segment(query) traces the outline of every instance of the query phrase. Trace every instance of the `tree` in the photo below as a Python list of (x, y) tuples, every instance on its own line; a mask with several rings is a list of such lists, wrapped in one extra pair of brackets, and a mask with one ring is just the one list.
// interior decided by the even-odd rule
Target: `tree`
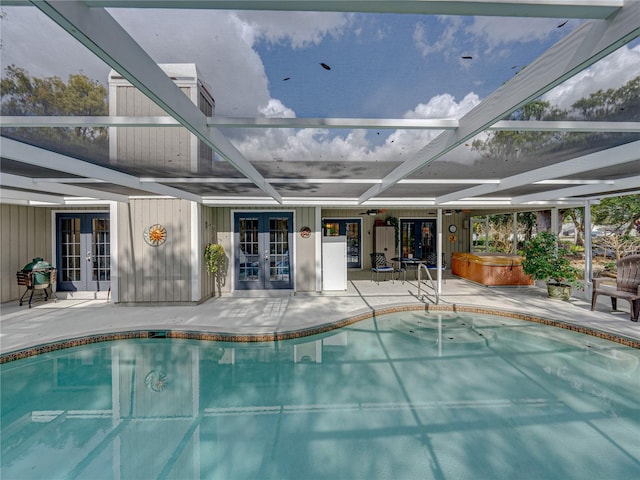
[(634, 78), (618, 89), (599, 90), (591, 95), (587, 98), (583, 98), (574, 103), (572, 107), (579, 113), (582, 118), (589, 120), (597, 120), (605, 118), (612, 120), (628, 119), (629, 120), (640, 118), (640, 76)]
[[(474, 140), (471, 147), (479, 152), (486, 158), (499, 158), (508, 161), (512, 159), (517, 159), (539, 150), (541, 146), (553, 141), (557, 136), (558, 132), (520, 131), (505, 130), (490, 133), (488, 140)], [(566, 113), (552, 106), (547, 102), (538, 100), (530, 103), (515, 111), (510, 118), (514, 120), (542, 120), (551, 118), (558, 120), (566, 117)]]
[(593, 205), (591, 210), (593, 222), (597, 224), (606, 225), (610, 226), (612, 231), (616, 232), (620, 230), (623, 235), (629, 235), (636, 227), (637, 222), (640, 221), (640, 195), (629, 195), (627, 196), (611, 197), (602, 199), (599, 205)]
[[(489, 241), (488, 250), (498, 252), (508, 252), (512, 251), (514, 230), (513, 225), (513, 214), (497, 214), (488, 216), (488, 230)], [(533, 237), (533, 232), (536, 225), (536, 214), (533, 212), (518, 212), (516, 217), (517, 221), (517, 230), (516, 235), (520, 244), (521, 240), (528, 241)], [(473, 221), (473, 232), (478, 238), (485, 237), (485, 221)]]
[[(14, 65), (5, 67), (4, 76), (0, 81), (0, 111), (2, 115), (27, 116), (70, 116), (74, 115), (85, 116), (108, 115), (107, 88), (83, 74), (71, 74), (66, 83), (58, 76), (42, 78), (31, 77), (26, 70)], [(91, 149), (92, 154), (100, 153), (107, 156), (107, 129), (86, 127), (66, 128), (5, 128), (3, 134), (19, 140), (23, 140), (62, 153), (66, 150), (77, 155)]]
[[(511, 131), (490, 132), (485, 140), (474, 140), (471, 146), (485, 158), (500, 159), (506, 162), (513, 160), (525, 161), (529, 158), (547, 155), (565, 155), (579, 151), (594, 151), (594, 145), (598, 148), (622, 144), (626, 139), (635, 140), (635, 134), (620, 134), (614, 136), (606, 132), (579, 133)], [(640, 121), (640, 75), (617, 89), (600, 90), (574, 103), (571, 110), (565, 111), (539, 100), (533, 101), (517, 110), (510, 116), (510, 120), (547, 120), (574, 119), (632, 121)], [(621, 200), (620, 215), (625, 214), (618, 220), (600, 220), (597, 216), (598, 208), (594, 206), (598, 223), (624, 225), (628, 234), (640, 218), (637, 206), (632, 200)], [(548, 231), (551, 227), (551, 215), (549, 210), (536, 212), (538, 231)], [(564, 212), (573, 219), (578, 236), (576, 241), (581, 242), (581, 234), (584, 230), (583, 221), (577, 211)], [(601, 205), (603, 209), (602, 218), (607, 218), (606, 210), (612, 207), (615, 211), (614, 205), (605, 200)]]
[(525, 241), (527, 241), (531, 239), (533, 235), (533, 231), (536, 225), (536, 214), (533, 212), (521, 212), (517, 213), (518, 229), (522, 229)]
[(584, 239), (583, 241), (584, 234), (584, 208), (572, 208), (561, 211), (563, 218), (571, 220), (574, 226), (575, 232), (574, 238), (576, 246), (584, 246)]

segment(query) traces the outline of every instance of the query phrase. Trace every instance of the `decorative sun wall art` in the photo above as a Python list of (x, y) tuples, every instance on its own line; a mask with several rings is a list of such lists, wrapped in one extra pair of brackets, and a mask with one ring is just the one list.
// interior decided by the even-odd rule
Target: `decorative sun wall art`
[(163, 244), (166, 240), (167, 236), (167, 232), (165, 227), (159, 224), (155, 224), (146, 228), (143, 233), (144, 238), (147, 243), (152, 246), (159, 246)]

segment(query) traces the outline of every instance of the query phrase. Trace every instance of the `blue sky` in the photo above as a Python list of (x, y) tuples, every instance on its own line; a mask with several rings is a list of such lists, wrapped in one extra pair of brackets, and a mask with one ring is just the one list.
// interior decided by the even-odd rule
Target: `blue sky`
[[(447, 93), (459, 99), (472, 91), (484, 98), (561, 37), (556, 20), (533, 20), (549, 31), (548, 35), (525, 42), (514, 41), (507, 45), (490, 48), (487, 39), (464, 31), (472, 27), (473, 19), (464, 19), (456, 29), (462, 33), (455, 41), (441, 49), (424, 54), (422, 44), (437, 44), (451, 25), (444, 18), (409, 15), (354, 15), (347, 29), (339, 37), (328, 35), (321, 43), (293, 49), (287, 41), (274, 44), (263, 38), (254, 45), (264, 64), (272, 96), (281, 100), (300, 116), (320, 117), (324, 116), (345, 117), (354, 116), (399, 118), (420, 103), (427, 103), (432, 96)], [(324, 62), (331, 66), (331, 71), (323, 70), (319, 62)], [(468, 60), (461, 57), (469, 55), (474, 58)]]
[[(114, 9), (109, 12), (158, 63), (196, 63), (205, 81), (210, 84), (216, 103), (216, 115), (225, 116), (409, 118), (458, 118), (580, 24), (570, 19), (564, 27), (557, 26), (565, 20), (477, 17), (469, 18), (404, 15), (318, 13), (151, 10)], [(422, 147), (438, 132), (398, 131), (371, 132), (353, 131), (312, 131), (275, 129), (235, 132), (231, 139), (248, 158), (262, 158), (267, 149), (272, 157), (300, 160), (331, 157), (357, 160), (381, 160), (398, 159), (400, 145)], [(36, 76), (67, 75), (81, 72), (105, 84), (109, 69), (33, 7), (1, 7), (2, 67), (15, 62)], [(547, 95), (550, 100), (567, 104), (600, 88), (614, 88), (640, 74), (640, 47), (636, 41)], [(320, 66), (321, 61), (331, 66), (330, 72)], [(471, 54), (471, 61), (460, 58)]]

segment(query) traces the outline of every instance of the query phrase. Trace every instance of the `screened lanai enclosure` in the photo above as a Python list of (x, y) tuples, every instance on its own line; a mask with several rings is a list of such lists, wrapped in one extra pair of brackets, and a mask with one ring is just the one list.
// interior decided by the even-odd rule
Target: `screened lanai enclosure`
[[(191, 232), (169, 259), (176, 277), (191, 277), (186, 300), (202, 299), (203, 283), (200, 249), (211, 240), (226, 243), (230, 264), (229, 288), (238, 288), (242, 261), (233, 212), (285, 210), (294, 212), (290, 234), (307, 228), (321, 238), (324, 218), (346, 221), (375, 210), (410, 209), (413, 217), (432, 219), (440, 232), (444, 214), (458, 213), (461, 226), (473, 210), (514, 211), (586, 207), (605, 197), (640, 193), (640, 2), (631, 0), (357, 1), (158, 1), (148, 0), (2, 1), (2, 38), (1, 197), (3, 205), (47, 208), (44, 253), (60, 262), (56, 224), (60, 211), (110, 212), (112, 269), (138, 262), (130, 273), (118, 272), (121, 287), (127, 275), (146, 279), (145, 265), (161, 260), (139, 257), (136, 228), (167, 227), (167, 246), (175, 239), (177, 230)], [(293, 235), (279, 250), (279, 273), (292, 264), (290, 283), (301, 285), (300, 269), (318, 270), (321, 259), (319, 237), (311, 247)], [(185, 202), (182, 207), (158, 207), (159, 199)], [(311, 280), (306, 289), (318, 288), (319, 280)], [(365, 263), (366, 251), (354, 258)], [(17, 240), (3, 234), (2, 243)], [(13, 264), (2, 275), (13, 275)]]

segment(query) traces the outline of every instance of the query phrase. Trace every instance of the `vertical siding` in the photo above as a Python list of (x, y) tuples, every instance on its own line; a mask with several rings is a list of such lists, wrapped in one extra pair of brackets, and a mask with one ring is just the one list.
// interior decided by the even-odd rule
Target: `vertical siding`
[(19, 287), (16, 282), (16, 272), (35, 257), (41, 257), (54, 265), (55, 260), (51, 247), (51, 209), (18, 205), (2, 204), (0, 208), (0, 270), (0, 302), (16, 300), (24, 293), (24, 287)]
[[(24, 293), (24, 288), (17, 285), (15, 273), (35, 257), (41, 257), (56, 267), (55, 252), (52, 248), (52, 211), (78, 211), (78, 208), (44, 207), (37, 207), (18, 205), (0, 204), (0, 302), (16, 300)], [(105, 211), (104, 207), (82, 208), (82, 212), (96, 210)]]
[[(171, 127), (117, 127), (117, 155), (114, 163), (118, 164), (145, 168), (191, 171), (191, 153), (190, 145), (191, 135), (185, 128)], [(119, 86), (117, 90), (116, 115), (125, 116), (168, 116), (163, 110), (132, 86)], [(180, 89), (188, 94), (189, 88)]]
[[(315, 225), (315, 207), (302, 207), (300, 208), (281, 208), (285, 211), (294, 211), (294, 223), (292, 230), (295, 253), (294, 263), (295, 267), (294, 275), (295, 287), (298, 292), (315, 291), (315, 236), (319, 232), (312, 232)], [(225, 253), (227, 262), (223, 277), (222, 292), (231, 292), (233, 287), (232, 282), (233, 256), (232, 246), (233, 236), (232, 211), (247, 211), (251, 210), (272, 211), (278, 209), (264, 209), (217, 207), (203, 207), (201, 222), (201, 245), (202, 251), (207, 243), (221, 243), (225, 249)], [(212, 295), (214, 277), (207, 274), (202, 261), (201, 274), (201, 280), (202, 297), (205, 298)], [(299, 232), (304, 225), (312, 229), (311, 237), (304, 239), (300, 237)]]
[[(315, 207), (302, 207), (295, 210), (294, 240), (295, 244), (295, 272), (296, 290), (302, 292), (310, 292), (315, 291), (316, 287), (315, 277), (321, 273), (315, 271), (316, 237), (323, 233), (314, 231), (315, 223)], [(299, 233), (302, 227), (310, 227), (312, 231), (310, 238), (302, 238)]]
[[(191, 272), (190, 261), (191, 255), (190, 218), (191, 206), (189, 201), (174, 199), (151, 198), (149, 199), (134, 199), (128, 204), (118, 204), (118, 241), (120, 246), (119, 257), (119, 300), (124, 303), (163, 302), (191, 302)], [(143, 235), (144, 229), (155, 224), (161, 224), (167, 229), (167, 239), (164, 244), (156, 247), (146, 244)]]
[(212, 243), (220, 243), (223, 247), (225, 251), (225, 264), (222, 266), (220, 286), (223, 294), (231, 291), (231, 267), (233, 269), (231, 244), (232, 242), (232, 230), (230, 208), (215, 208), (206, 206), (202, 208), (200, 236), (201, 254), (202, 261), (200, 263), (201, 293), (201, 298), (207, 298), (213, 295), (219, 295), (218, 287), (215, 283), (215, 277), (211, 274), (207, 273), (204, 263), (204, 249), (207, 244)]

